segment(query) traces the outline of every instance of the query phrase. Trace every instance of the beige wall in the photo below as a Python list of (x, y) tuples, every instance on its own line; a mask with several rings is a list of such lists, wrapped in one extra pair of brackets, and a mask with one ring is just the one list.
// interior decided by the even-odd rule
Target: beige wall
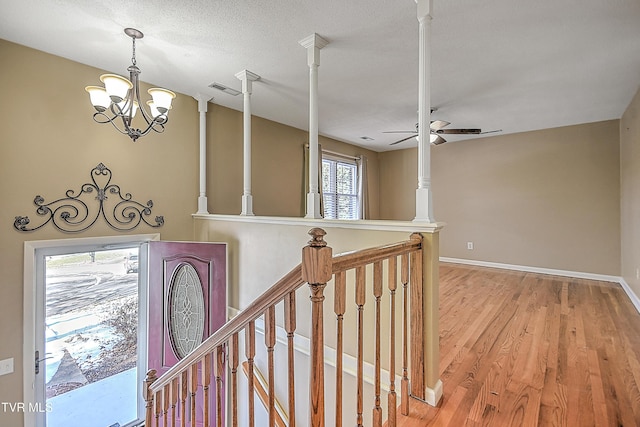
[[(37, 194), (49, 201), (62, 197), (67, 189), (79, 190), (80, 185), (90, 181), (89, 171), (101, 161), (113, 171), (113, 182), (137, 199), (145, 202), (150, 199), (154, 200), (153, 214), (164, 215), (166, 224), (158, 230), (142, 225), (129, 234), (160, 232), (163, 239), (189, 240), (194, 232), (190, 214), (197, 210), (198, 126), (197, 104), (193, 98), (178, 94), (165, 134), (146, 136), (134, 145), (127, 136), (119, 134), (109, 125), (95, 124), (91, 116), (92, 110), (84, 86), (99, 83), (100, 70), (0, 40), (0, 93), (4, 94), (0, 106), (0, 188), (0, 286), (2, 293), (0, 300), (0, 359), (15, 358), (15, 373), (0, 377), (0, 402), (22, 402), (22, 383), (23, 355), (23, 247), (25, 241), (116, 235), (122, 235), (99, 221), (86, 232), (72, 235), (59, 232), (49, 225), (33, 233), (20, 233), (13, 229), (14, 216), (29, 216), (35, 224), (37, 220), (33, 199)], [(22, 415), (0, 412), (0, 426), (18, 426), (22, 424)]]
[(620, 165), (621, 173), (620, 177), (621, 191), (621, 261), (622, 276), (636, 294), (640, 297), (640, 281), (638, 269), (640, 268), (640, 91), (639, 89), (620, 121)]
[[(303, 189), (304, 176), (303, 165), (303, 148), (308, 140), (308, 132), (258, 117), (252, 117), (252, 179), (253, 211), (255, 215), (298, 217), (304, 216), (305, 212), (303, 193), (309, 191)], [(241, 197), (243, 190), (243, 122), (242, 113), (217, 105), (210, 105), (207, 120), (207, 130), (209, 143), (207, 181), (209, 212), (220, 214), (239, 214), (241, 210)], [(364, 155), (368, 158), (370, 213), (370, 219), (378, 219), (378, 153), (320, 136), (319, 141), (323, 149), (329, 150), (352, 156)], [(256, 86), (254, 93), (260, 89)]]
[[(609, 121), (445, 144), (432, 148), (432, 181), (435, 218), (448, 224), (441, 234), (441, 256), (611, 275), (620, 275), (619, 138), (618, 120)], [(417, 149), (380, 153), (380, 198), (385, 201), (379, 209), (382, 219), (411, 219), (414, 214), (414, 189), (417, 181), (415, 169)], [(474, 251), (467, 250), (468, 241), (474, 242)]]

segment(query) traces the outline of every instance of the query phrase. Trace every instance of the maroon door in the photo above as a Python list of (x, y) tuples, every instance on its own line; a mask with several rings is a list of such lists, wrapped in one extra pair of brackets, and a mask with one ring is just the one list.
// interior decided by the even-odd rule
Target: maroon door
[[(226, 322), (227, 299), (226, 294), (226, 243), (169, 242), (160, 241), (151, 241), (149, 249), (149, 274), (148, 369), (155, 369), (160, 376), (197, 346)], [(210, 393), (211, 399), (209, 404), (211, 417), (215, 421), (215, 393)], [(215, 390), (215, 378), (211, 377), (211, 390)], [(202, 402), (197, 402), (198, 413), (202, 413), (201, 408)], [(197, 418), (197, 424), (201, 426), (201, 419)]]

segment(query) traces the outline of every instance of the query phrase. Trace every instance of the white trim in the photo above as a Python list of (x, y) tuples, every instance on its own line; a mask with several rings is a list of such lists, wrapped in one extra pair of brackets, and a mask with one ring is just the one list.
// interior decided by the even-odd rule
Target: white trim
[(427, 387), (425, 391), (425, 402), (431, 406), (436, 407), (442, 398), (443, 396), (443, 383), (439, 378), (433, 389)]
[(372, 220), (340, 220), (287, 217), (257, 216), (245, 216), (214, 214), (192, 214), (193, 219), (236, 222), (246, 222), (260, 224), (291, 225), (297, 226), (320, 227), (342, 228), (349, 229), (359, 229), (381, 231), (421, 232), (434, 233), (442, 229), (446, 224), (442, 222), (430, 223), (424, 222), (402, 221)]
[(444, 257), (440, 257), (440, 262), (445, 262), (469, 265), (512, 270), (545, 274), (567, 277), (571, 277), (602, 281), (618, 283), (622, 288), (630, 299), (636, 309), (640, 314), (640, 299), (633, 291), (621, 276), (606, 275), (593, 273), (562, 270), (528, 266), (499, 263), (484, 261)]
[[(38, 257), (37, 251), (42, 251), (46, 254), (53, 254), (71, 249), (94, 248), (99, 245), (105, 249), (113, 249), (122, 246), (160, 239), (160, 234), (155, 234), (77, 238), (71, 238), (52, 240), (24, 241), (23, 289), (23, 402), (37, 402), (35, 383), (35, 374), (32, 368), (34, 361), (33, 356), (36, 350), (35, 323), (36, 315), (37, 283), (36, 264)], [(24, 411), (24, 427), (35, 427), (39, 413)]]
[(640, 299), (633, 291), (623, 277), (620, 277), (620, 282), (619, 282), (634, 306), (635, 306), (636, 310), (640, 313)]

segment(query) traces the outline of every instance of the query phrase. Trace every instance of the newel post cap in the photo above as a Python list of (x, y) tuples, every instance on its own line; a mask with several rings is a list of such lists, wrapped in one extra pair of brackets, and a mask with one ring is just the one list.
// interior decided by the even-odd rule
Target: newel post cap
[(150, 391), (150, 387), (157, 379), (157, 371), (154, 369), (152, 369), (147, 372), (144, 382), (145, 385), (143, 389), (143, 397), (145, 401), (147, 401), (151, 400), (152, 396), (151, 389)]
[(307, 246), (302, 249), (302, 279), (310, 284), (325, 284), (331, 279), (332, 273), (332, 248), (328, 247), (324, 239), (326, 232), (320, 228), (313, 228), (307, 233), (312, 237)]

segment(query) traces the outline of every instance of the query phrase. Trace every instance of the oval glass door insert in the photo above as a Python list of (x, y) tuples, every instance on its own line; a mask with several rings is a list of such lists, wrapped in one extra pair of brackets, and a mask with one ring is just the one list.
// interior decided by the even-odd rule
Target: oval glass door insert
[(170, 286), (169, 301), (169, 335), (175, 353), (178, 358), (182, 359), (197, 347), (202, 341), (205, 324), (205, 304), (201, 281), (194, 267), (190, 264), (183, 264), (177, 269)]

